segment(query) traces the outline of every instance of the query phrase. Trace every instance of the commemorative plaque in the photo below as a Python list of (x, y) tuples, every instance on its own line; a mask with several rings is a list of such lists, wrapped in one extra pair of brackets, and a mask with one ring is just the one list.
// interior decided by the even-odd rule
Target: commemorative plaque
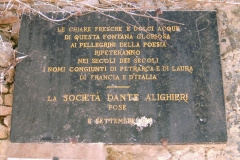
[[(37, 15), (24, 15), (22, 19), (18, 51), (29, 55), (16, 68), (11, 137), (11, 142), (16, 143), (50, 142), (57, 143), (92, 143), (101, 142), (110, 144), (125, 143), (158, 144), (164, 139), (168, 139), (168, 143), (172, 144), (195, 143), (224, 143), (227, 138), (222, 78), (217, 28), (216, 13), (212, 11), (164, 11), (161, 15), (151, 11), (146, 13), (136, 12), (112, 12), (90, 13), (79, 16), (73, 16), (61, 22), (53, 22), (45, 20)], [(61, 13), (49, 13), (48, 15), (58, 20), (65, 16)]]

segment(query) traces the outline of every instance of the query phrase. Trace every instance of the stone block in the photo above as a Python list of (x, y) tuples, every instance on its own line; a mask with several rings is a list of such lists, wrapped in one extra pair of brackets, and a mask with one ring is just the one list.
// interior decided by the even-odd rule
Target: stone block
[[(65, 10), (69, 11), (70, 8), (72, 12), (73, 8), (75, 11), (79, 11), (82, 9), (78, 7), (75, 6), (84, 5), (86, 7), (90, 6), (94, 6), (99, 5), (99, 1), (97, 0), (76, 0), (74, 1), (69, 2), (61, 1), (57, 2), (57, 3), (59, 7), (63, 7), (63, 10)], [(79, 5), (76, 5), (77, 4)]]
[(9, 141), (10, 140), (0, 140), (0, 160), (6, 160), (6, 154)]
[(72, 6), (67, 6), (62, 9), (69, 12), (78, 12), (82, 10), (78, 7)]
[(7, 106), (12, 106), (13, 96), (12, 94), (6, 94), (4, 100), (4, 104)]
[[(106, 4), (120, 4), (125, 2), (127, 1), (123, 0), (98, 0), (101, 2), (99, 3)], [(129, 0), (127, 2), (139, 2), (142, 0)]]
[(11, 36), (12, 37), (15, 39), (18, 39), (19, 37), (20, 23), (20, 21), (18, 21), (14, 23), (12, 27)]
[(5, 117), (3, 121), (4, 125), (5, 125), (10, 128), (11, 124), (11, 115), (10, 115), (6, 117)]
[(7, 139), (8, 138), (10, 129), (9, 128), (4, 126), (0, 124), (0, 140), (3, 139)]
[(211, 149), (208, 150), (206, 155), (207, 159), (212, 160), (216, 159), (221, 160), (225, 160), (224, 153), (223, 151), (215, 149), (215, 148)]
[(8, 70), (8, 73), (7, 71), (5, 78), (6, 76), (6, 81), (11, 84), (14, 82), (15, 69), (13, 68), (12, 68)]
[(7, 93), (8, 91), (8, 87), (6, 85), (2, 84), (0, 84), (0, 93), (3, 94)]
[(99, 1), (97, 0), (81, 0), (82, 2), (90, 5), (95, 5), (99, 4)]
[(106, 159), (105, 154), (102, 143), (80, 144), (81, 143), (76, 144), (72, 144), (70, 143), (66, 144), (60, 143), (21, 143), (23, 144), (17, 143), (10, 143), (8, 147), (7, 155), (8, 157), (29, 158), (50, 158), (57, 157), (60, 159), (82, 159), (93, 160), (97, 159), (102, 160)]
[[(49, 3), (44, 3), (40, 1), (35, 3), (36, 5), (33, 6), (33, 10), (34, 9), (40, 12), (50, 12), (48, 11), (55, 12), (61, 12), (61, 9), (54, 5), (48, 4)], [(53, 18), (54, 20), (54, 17), (49, 17), (49, 19)]]
[(14, 85), (12, 84), (9, 89), (9, 93), (13, 93), (14, 89)]
[(4, 104), (3, 103), (2, 94), (0, 97), (0, 105)]
[[(6, 6), (5, 4), (0, 4), (0, 10), (2, 10), (0, 11), (5, 10)], [(1, 0), (0, 1), (1, 3)]]
[(0, 49), (1, 47), (0, 54), (0, 66), (3, 67), (9, 67), (13, 60), (13, 51), (11, 43), (3, 42), (5, 43), (0, 43)]
[(118, 159), (140, 159), (138, 158), (145, 160), (151, 159), (164, 160), (171, 158), (171, 155), (166, 147), (153, 145), (105, 145), (106, 151), (108, 153), (107, 160)]
[(4, 116), (11, 115), (12, 111), (12, 108), (10, 107), (0, 106), (0, 116)]
[(182, 155), (180, 159), (185, 160), (196, 159), (201, 160), (205, 160), (205, 154), (204, 150), (199, 150), (197, 151), (191, 151), (186, 154)]
[(18, 16), (14, 14), (14, 13), (10, 11), (5, 11), (7, 12), (2, 12), (4, 13), (0, 15), (0, 24), (9, 24), (14, 23), (18, 21), (19, 21), (19, 20)]
[[(36, 150), (37, 152), (37, 145), (36, 143), (30, 144), (16, 144), (10, 143), (8, 146), (7, 153), (7, 157), (14, 157), (23, 158), (27, 157), (29, 158), (33, 158), (33, 155), (34, 157)], [(39, 156), (38, 158), (40, 158)]]

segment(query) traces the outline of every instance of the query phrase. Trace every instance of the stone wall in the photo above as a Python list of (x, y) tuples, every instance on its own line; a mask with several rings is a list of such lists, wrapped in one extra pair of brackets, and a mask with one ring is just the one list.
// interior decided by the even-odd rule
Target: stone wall
[[(14, 83), (14, 68), (18, 62), (15, 58), (17, 47), (20, 22), (22, 12), (32, 12), (44, 16), (43, 12), (48, 11), (75, 12), (80, 15), (82, 11), (92, 10), (96, 10), (100, 8), (109, 9), (113, 8), (118, 9), (137, 9), (145, 10), (150, 9), (155, 11), (158, 7), (162, 10), (216, 10), (218, 16), (220, 51), (222, 62), (222, 66), (225, 98), (226, 114), (228, 133), (228, 139), (227, 144), (213, 144), (191, 145), (167, 145), (167, 142), (162, 145), (104, 145), (105, 154), (107, 160), (151, 160), (179, 159), (183, 160), (194, 159), (204, 160), (225, 159), (234, 160), (240, 159), (240, 23), (240, 0), (155, 0), (74, 0), (70, 1), (62, 0), (44, 0), (40, 1), (32, 0), (0, 0), (0, 94), (1, 92), (0, 101), (0, 160), (6, 159), (6, 152), (9, 141), (11, 113), (13, 87), (21, 87)], [(97, 150), (91, 154), (97, 154), (101, 150)]]

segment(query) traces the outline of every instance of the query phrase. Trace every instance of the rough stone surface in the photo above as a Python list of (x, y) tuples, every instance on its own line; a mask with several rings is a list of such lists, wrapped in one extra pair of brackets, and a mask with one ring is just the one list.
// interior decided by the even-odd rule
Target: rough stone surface
[(19, 19), (17, 15), (12, 12), (3, 12), (0, 16), (0, 24), (5, 24), (14, 23), (18, 21)]
[(12, 37), (15, 39), (18, 39), (19, 37), (20, 23), (20, 21), (18, 21), (14, 23), (12, 27), (11, 36)]
[(207, 159), (212, 160), (225, 160), (226, 158), (224, 155), (224, 151), (222, 149), (218, 150), (215, 149), (217, 148), (207, 148), (206, 150), (207, 154), (206, 152)]
[(4, 104), (3, 103), (3, 99), (1, 94), (0, 96), (0, 105)]
[[(239, 1), (233, 0), (220, 1), (210, 1), (213, 2), (220, 2), (218, 3), (207, 3), (207, 0), (196, 1), (182, 0), (168, 0), (164, 1), (155, 1), (154, 6), (149, 6), (153, 9), (160, 8), (163, 10), (216, 10), (218, 13), (219, 34), (223, 72), (224, 90), (225, 94), (226, 114), (228, 129), (228, 141), (226, 145), (217, 145), (213, 146), (208, 144), (202, 145), (166, 146), (163, 150), (160, 146), (158, 149), (147, 146), (136, 145), (132, 146), (105, 146), (107, 153), (107, 148), (114, 148), (106, 157), (111, 158), (111, 153), (114, 153), (112, 160), (123, 159), (137, 159), (142, 160), (152, 153), (156, 153), (160, 155), (154, 159), (167, 159), (174, 160), (179, 158), (202, 159), (204, 154), (206, 160), (236, 160), (240, 159), (240, 151), (239, 126), (240, 128), (239, 119), (240, 115), (239, 111), (240, 105), (239, 100), (240, 90), (239, 88), (240, 84), (239, 80), (240, 78), (239, 71), (240, 45), (239, 41), (240, 27), (239, 22), (240, 12)], [(0, 140), (0, 160), (6, 160), (6, 151), (9, 140)], [(0, 24), (14, 22), (17, 20), (14, 14), (8, 14), (10, 13), (0, 16)], [(96, 154), (96, 150), (89, 149), (87, 145), (85, 148), (91, 150), (91, 154)], [(7, 36), (2, 38), (5, 40), (9, 40), (8, 34), (1, 34), (1, 36), (5, 35)], [(17, 151), (22, 152), (21, 148), (13, 148), (12, 151)], [(0, 9), (2, 12), (6, 5), (1, 4)], [(20, 13), (27, 8), (23, 9), (18, 9), (17, 13)], [(22, 2), (32, 2), (32, 0), (25, 0)], [(29, 150), (25, 150), (22, 154), (27, 153)], [(7, 0), (0, 0), (0, 2), (7, 2)], [(140, 151), (139, 152), (131, 151), (135, 149)], [(65, 1), (62, 5), (68, 5)], [(146, 152), (141, 153), (142, 150), (146, 150)], [(16, 5), (15, 7), (16, 9), (20, 6)], [(35, 147), (29, 146), (30, 149)], [(53, 1), (60, 4), (60, 2)], [(152, 155), (148, 160), (152, 158)], [(196, 158), (197, 154), (199, 157)], [(128, 147), (124, 149), (123, 147)], [(145, 8), (141, 10), (147, 9)], [(1, 96), (0, 101), (1, 103)]]
[(7, 116), (6, 116), (3, 121), (4, 125), (8, 127), (12, 126), (11, 125), (11, 115)]
[(9, 141), (7, 140), (0, 140), (0, 160), (6, 160), (6, 157), (7, 147), (9, 143)]
[(156, 145), (150, 146), (152, 145), (120, 145), (122, 146), (116, 145), (106, 145), (105, 147), (108, 154), (107, 159), (108, 160), (126, 159), (126, 160), (130, 159), (135, 160), (135, 159), (144, 160), (154, 159), (161, 160), (166, 160), (171, 158), (172, 157), (168, 149), (162, 146)]
[(5, 76), (6, 80), (7, 83), (12, 84), (14, 81), (15, 69), (14, 68), (10, 68), (6, 74)]
[(9, 67), (12, 62), (13, 58), (13, 54), (12, 45), (10, 43), (4, 42), (5, 43), (0, 43), (0, 49), (1, 47), (0, 54), (0, 66), (3, 67)]
[(57, 143), (35, 143), (31, 144), (27, 143), (28, 144), (20, 143), (10, 143), (8, 147), (7, 155), (10, 157), (14, 157), (23, 158), (27, 157), (28, 158), (50, 158), (57, 157), (60, 159), (76, 159), (83, 160), (81, 159), (92, 160), (104, 160), (105, 158), (104, 145), (100, 143), (85, 144), (77, 143), (79, 144), (75, 144), (67, 143), (69, 144)]
[(5, 84), (0, 84), (0, 93), (2, 93), (3, 94), (8, 92), (8, 86), (4, 85)]
[(4, 103), (7, 107), (8, 106), (12, 106), (13, 96), (12, 94), (7, 94), (6, 96), (5, 94)]
[(14, 90), (14, 85), (12, 85), (14, 84), (10, 85), (9, 93), (11, 93), (12, 94)]
[(0, 124), (0, 140), (3, 139), (7, 139), (9, 135), (9, 130), (10, 132), (9, 128), (4, 126)]
[(205, 148), (191, 148), (189, 151), (184, 154), (173, 156), (175, 159), (187, 160), (192, 159), (205, 160)]
[(12, 108), (10, 107), (0, 106), (0, 116), (6, 116), (11, 114), (12, 112)]
[(99, 4), (99, 1), (97, 0), (82, 0), (82, 2), (90, 5), (95, 5)]

